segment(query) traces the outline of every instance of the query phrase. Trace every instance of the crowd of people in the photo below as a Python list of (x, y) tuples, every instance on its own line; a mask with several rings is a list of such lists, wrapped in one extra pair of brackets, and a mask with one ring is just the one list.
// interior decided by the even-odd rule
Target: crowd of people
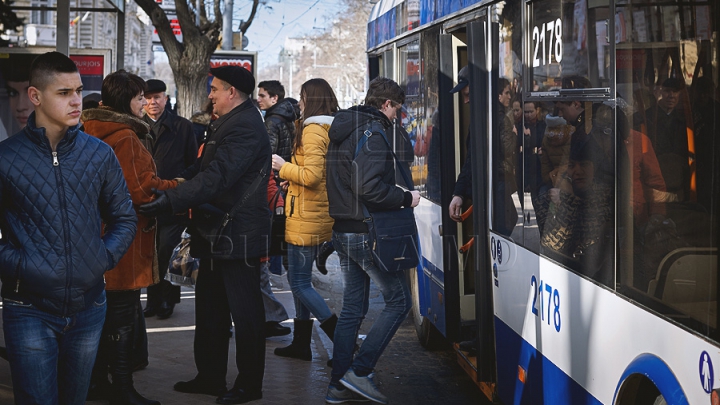
[[(258, 83), (257, 101), (251, 97), (256, 88), (254, 75), (235, 65), (212, 68), (208, 107), (188, 120), (170, 110), (166, 83), (120, 70), (104, 77), (101, 94), (82, 98), (83, 86), (75, 63), (60, 52), (37, 55), (23, 79), (6, 75), (6, 80), (19, 80), (14, 110), (23, 110), (21, 131), (0, 143), (0, 194), (3, 202), (0, 248), (4, 330), (16, 404), (82, 404), (87, 400), (106, 400), (117, 405), (159, 405), (135, 390), (132, 373), (149, 365), (145, 317), (171, 318), (181, 291), (165, 279), (173, 251), (186, 228), (191, 240), (191, 255), (200, 261), (195, 288), (195, 377), (174, 384), (175, 391), (213, 395), (218, 404), (239, 404), (262, 398), (265, 369), (265, 338), (293, 333), (292, 344), (274, 350), (278, 356), (310, 361), (313, 317), (334, 344), (326, 403), (357, 401), (389, 402), (373, 382), (373, 370), (380, 356), (411, 308), (409, 288), (403, 273), (387, 273), (374, 264), (367, 241), (368, 230), (361, 206), (375, 212), (417, 206), (420, 193), (396, 187), (393, 155), (380, 136), (371, 136), (361, 151), (354, 150), (361, 135), (390, 129), (406, 97), (400, 85), (383, 77), (371, 81), (364, 105), (341, 111), (332, 87), (323, 79), (310, 79), (302, 85), (299, 100), (288, 99), (278, 80)], [(310, 283), (314, 260), (321, 265), (334, 249), (339, 254), (344, 285), (342, 311), (335, 315)], [(294, 329), (280, 325), (289, 315), (270, 289), (269, 274), (281, 274), (285, 267), (295, 304)], [(357, 344), (359, 330), (368, 309), (370, 280), (378, 286), (387, 304), (361, 346)], [(272, 217), (285, 215), (285, 254), (270, 256)], [(234, 336), (238, 375), (229, 390), (226, 384), (229, 339)], [(142, 288), (147, 288), (147, 304), (143, 309), (140, 300)]]

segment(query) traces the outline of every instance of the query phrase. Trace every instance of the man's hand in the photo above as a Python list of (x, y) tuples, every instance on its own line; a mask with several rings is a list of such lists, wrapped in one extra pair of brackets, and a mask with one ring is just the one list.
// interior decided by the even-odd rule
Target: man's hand
[(410, 192), (412, 196), (412, 200), (411, 207), (415, 207), (419, 204), (420, 200), (420, 192), (417, 190), (412, 190)]
[(463, 198), (459, 196), (453, 196), (453, 197), (449, 206), (449, 214), (452, 220), (458, 222), (462, 221), (461, 217), (463, 201)]
[(142, 205), (138, 208), (138, 212), (143, 215), (147, 217), (155, 217), (161, 214), (166, 213), (172, 213), (171, 205), (169, 199), (166, 195), (164, 191), (153, 189), (153, 193), (158, 197), (151, 202)]

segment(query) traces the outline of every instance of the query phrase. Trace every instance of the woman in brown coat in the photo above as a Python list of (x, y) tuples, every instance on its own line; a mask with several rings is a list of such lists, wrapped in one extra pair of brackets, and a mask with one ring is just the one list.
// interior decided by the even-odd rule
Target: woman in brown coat
[[(132, 358), (135, 321), (140, 303), (140, 289), (156, 283), (157, 273), (155, 254), (155, 219), (138, 214), (137, 234), (129, 250), (114, 269), (106, 273), (107, 314), (94, 373), (95, 392), (105, 393), (111, 404), (126, 405), (159, 405), (159, 402), (144, 398), (133, 388), (132, 373)], [(163, 190), (176, 187), (178, 182), (163, 180), (157, 177), (155, 164), (146, 144), (150, 141), (148, 125), (141, 119), (143, 115), (145, 82), (139, 77), (121, 70), (106, 76), (102, 86), (102, 107), (85, 111), (82, 115), (85, 131), (109, 144), (114, 150), (122, 169), (134, 207), (150, 202), (153, 198), (153, 189)], [(108, 365), (112, 380), (112, 387), (107, 381)]]

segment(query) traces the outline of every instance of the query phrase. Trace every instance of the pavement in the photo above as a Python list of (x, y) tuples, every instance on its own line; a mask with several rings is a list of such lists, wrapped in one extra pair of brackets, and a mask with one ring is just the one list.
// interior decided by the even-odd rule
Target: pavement
[[(412, 320), (408, 319), (399, 330), (379, 361), (375, 371), (375, 381), (381, 391), (395, 404), (488, 404), (479, 390), (457, 363), (455, 353), (449, 348), (437, 351), (427, 351), (419, 345)], [(207, 395), (178, 393), (172, 389), (175, 382), (192, 379), (196, 373), (192, 350), (194, 331), (194, 290), (183, 288), (181, 302), (175, 308), (173, 316), (168, 319), (147, 318), (149, 349), (149, 367), (134, 374), (135, 386), (138, 392), (149, 398), (158, 400), (164, 405), (215, 404), (215, 398)], [(263, 399), (250, 403), (260, 405), (269, 404), (323, 404), (332, 371), (325, 364), (332, 354), (332, 344), (315, 321), (312, 342), (313, 358), (311, 362), (280, 357), (273, 354), (274, 348), (289, 345), (293, 335), (267, 339)], [(314, 271), (313, 283), (334, 313), (339, 314), (342, 303), (342, 283), (337, 255), (333, 254), (327, 261), (328, 276)], [(275, 296), (284, 304), (292, 319), (294, 307), (287, 280), (284, 276), (273, 276), (271, 280)], [(0, 405), (13, 403), (12, 385), (8, 363), (0, 360)], [(360, 333), (362, 339), (383, 306), (382, 295), (372, 286), (370, 309)], [(227, 382), (230, 388), (237, 373), (234, 354), (234, 342), (230, 341)], [(91, 401), (86, 404), (105, 404), (105, 401)], [(292, 327), (292, 321), (288, 320), (282, 324)], [(4, 345), (4, 340), (0, 338), (0, 345)]]

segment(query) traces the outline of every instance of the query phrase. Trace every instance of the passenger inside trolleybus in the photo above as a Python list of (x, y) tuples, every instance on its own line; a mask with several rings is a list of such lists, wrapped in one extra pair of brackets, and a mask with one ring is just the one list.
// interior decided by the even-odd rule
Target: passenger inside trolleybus
[(590, 138), (585, 142), (578, 142), (571, 146), (566, 171), (559, 174), (559, 178), (548, 192), (540, 196), (536, 208), (536, 212), (539, 228), (543, 230), (541, 236), (541, 249), (545, 254), (606, 285), (611, 285), (613, 265), (610, 253), (613, 245), (614, 233), (612, 222), (614, 216), (612, 203), (613, 187), (605, 181), (599, 181), (598, 172), (604, 158), (602, 148), (594, 139)]

